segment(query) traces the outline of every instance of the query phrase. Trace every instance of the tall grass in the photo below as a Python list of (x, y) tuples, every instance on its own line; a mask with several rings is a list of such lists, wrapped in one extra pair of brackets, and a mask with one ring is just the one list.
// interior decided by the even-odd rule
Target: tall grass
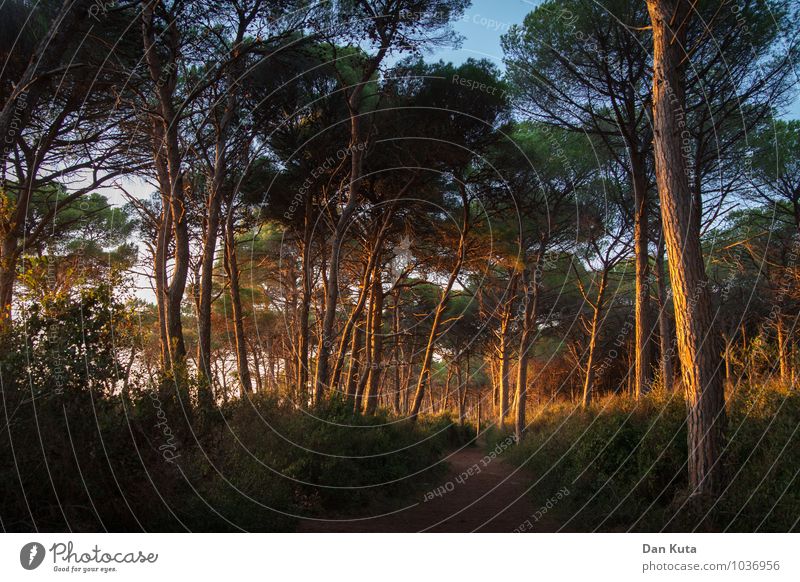
[[(558, 517), (550, 521), (550, 528), (571, 531), (797, 531), (800, 514), (800, 433), (800, 394), (786, 385), (772, 382), (741, 386), (729, 391), (725, 453), (721, 459), (729, 483), (711, 507), (699, 509), (687, 499), (687, 470), (686, 409), (681, 393), (658, 390), (637, 401), (625, 396), (608, 396), (585, 410), (576, 405), (564, 403), (542, 407), (532, 412), (529, 426), (521, 444), (508, 450), (504, 457), (528, 470), (534, 498), (545, 500), (565, 485), (571, 492), (555, 510)], [(499, 430), (490, 433), (490, 444), (504, 437)]]

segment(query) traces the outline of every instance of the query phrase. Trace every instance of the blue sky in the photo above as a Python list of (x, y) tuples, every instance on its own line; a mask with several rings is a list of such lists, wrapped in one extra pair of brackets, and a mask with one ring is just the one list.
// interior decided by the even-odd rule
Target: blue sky
[[(426, 56), (426, 60), (438, 60), (451, 61), (457, 64), (469, 58), (487, 58), (502, 68), (502, 50), (500, 44), (500, 38), (511, 25), (521, 23), (525, 16), (542, 0), (473, 0), (471, 7), (467, 9), (463, 18), (453, 26), (464, 37), (461, 49), (443, 49)], [(785, 118), (800, 118), (800, 99), (797, 99)]]
[(508, 29), (511, 25), (521, 23), (526, 15), (541, 2), (538, 0), (473, 0), (471, 7), (467, 9), (462, 19), (453, 26), (464, 38), (461, 49), (448, 49), (435, 52), (431, 57), (436, 59), (440, 58), (446, 61), (461, 62), (469, 58), (487, 58), (502, 67), (502, 52), (500, 44), (500, 38)]

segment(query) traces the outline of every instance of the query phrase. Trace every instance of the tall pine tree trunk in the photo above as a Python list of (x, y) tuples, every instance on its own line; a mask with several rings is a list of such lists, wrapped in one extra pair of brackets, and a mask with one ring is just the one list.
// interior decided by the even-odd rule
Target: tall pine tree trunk
[(376, 272), (372, 282), (371, 305), (371, 366), (369, 370), (369, 377), (366, 398), (366, 414), (373, 414), (377, 411), (378, 404), (380, 381), (382, 374), (383, 339), (382, 326), (383, 300), (383, 291), (380, 273)]
[(713, 495), (720, 490), (723, 478), (720, 460), (726, 416), (718, 339), (712, 329), (712, 314), (700, 238), (700, 217), (690, 189), (689, 174), (698, 170), (689, 166), (683, 157), (681, 135), (686, 129), (684, 78), (682, 70), (688, 57), (685, 52), (686, 27), (693, 17), (692, 6), (688, 0), (646, 0), (652, 24), (654, 49), (653, 108), (655, 166), (673, 297), (679, 354), (688, 410), (689, 484), (691, 495), (702, 496)]
[(519, 346), (519, 356), (516, 387), (516, 402), (515, 435), (517, 442), (521, 441), (525, 429), (526, 421), (527, 378), (529, 354), (532, 339), (535, 332), (535, 326), (538, 313), (539, 286), (536, 271), (534, 271), (533, 280), (524, 282), (523, 287), (525, 291), (525, 305), (523, 325)]
[(499, 389), (498, 426), (502, 428), (505, 424), (509, 411), (510, 389), (510, 384), (509, 380), (511, 351), (510, 340), (510, 313), (512, 310), (511, 301), (506, 308), (508, 312), (505, 317), (500, 332), (500, 344), (499, 348), (500, 364), (499, 380), (498, 385)]
[(651, 332), (649, 290), (648, 217), (646, 168), (643, 160), (636, 153), (631, 160), (634, 188), (634, 238), (635, 272), (635, 394), (637, 399), (650, 390), (652, 380), (650, 338)]

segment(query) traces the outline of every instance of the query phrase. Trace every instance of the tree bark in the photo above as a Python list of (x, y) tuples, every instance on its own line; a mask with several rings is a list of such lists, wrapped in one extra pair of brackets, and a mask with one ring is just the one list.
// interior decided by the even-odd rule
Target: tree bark
[(383, 301), (383, 291), (380, 274), (376, 272), (372, 282), (371, 305), (371, 365), (369, 371), (369, 378), (366, 396), (366, 414), (373, 414), (377, 411), (378, 404), (380, 381), (382, 374), (383, 338), (382, 327)]
[(302, 269), (302, 293), (299, 319), (297, 367), (297, 394), (302, 406), (307, 406), (309, 398), (308, 384), (309, 372), (309, 353), (310, 337), (309, 325), (310, 307), (312, 295), (311, 264), (311, 241), (313, 229), (313, 202), (310, 196), (307, 196), (305, 202), (304, 222), (301, 265)]
[(789, 352), (787, 348), (787, 335), (783, 319), (779, 313), (776, 319), (776, 325), (778, 346), (779, 360), (780, 379), (784, 381), (788, 380), (790, 376), (790, 371)]
[(252, 390), (247, 351), (247, 347), (243, 324), (243, 311), (240, 292), (239, 273), (235, 235), (233, 227), (233, 208), (229, 208), (225, 228), (225, 256), (224, 265), (229, 282), (231, 298), (237, 368), (241, 389), (241, 395), (250, 394)]
[(395, 291), (393, 307), (392, 329), (394, 341), (392, 353), (393, 360), (394, 392), (394, 409), (396, 414), (401, 414), (401, 385), (400, 362), (404, 360), (402, 356), (400, 329), (400, 308), (401, 290), (399, 286)]
[(358, 107), (363, 89), (363, 83), (355, 88), (348, 102), (350, 111), (351, 132), (350, 147), (351, 164), (348, 193), (349, 198), (336, 224), (331, 245), (331, 253), (321, 341), (320, 342), (315, 383), (315, 401), (319, 402), (328, 386), (329, 378), (329, 360), (334, 337), (334, 326), (339, 292), (338, 286), (339, 263), (343, 239), (349, 222), (358, 206), (360, 199), (361, 179), (363, 156), (361, 121)]
[(449, 278), (440, 296), (439, 302), (434, 312), (434, 316), (419, 375), (415, 394), (410, 413), (410, 418), (415, 421), (420, 411), (426, 388), (430, 380), (430, 370), (435, 344), (437, 339), (442, 316), (448, 305), (452, 288), (457, 278), (465, 259), (466, 249), (466, 239), (470, 226), (470, 214), (468, 194), (462, 181), (460, 184), (463, 212), (462, 225), (457, 252), (457, 260), (451, 271)]
[(597, 341), (600, 329), (600, 322), (604, 303), (607, 280), (607, 271), (603, 271), (598, 289), (596, 301), (593, 307), (592, 319), (590, 326), (590, 333), (588, 353), (582, 399), (582, 407), (587, 408), (591, 403), (593, 398), (595, 373), (594, 364), (597, 348)]
[(511, 344), (510, 331), (513, 318), (513, 305), (516, 295), (519, 278), (519, 273), (513, 272), (509, 282), (508, 297), (505, 303), (500, 324), (499, 335), (500, 344), (498, 352), (500, 357), (500, 367), (498, 387), (499, 391), (498, 398), (499, 402), (498, 409), (498, 427), (504, 427), (509, 410), (510, 388), (510, 374)]
[(673, 333), (668, 310), (668, 293), (666, 275), (664, 268), (664, 242), (662, 235), (656, 261), (656, 280), (658, 289), (659, 305), (660, 362), (661, 370), (661, 384), (667, 391), (671, 391), (674, 385), (673, 354)]
[(352, 334), (351, 343), (351, 349), (350, 364), (346, 381), (346, 397), (348, 402), (355, 407), (355, 402), (358, 374), (359, 376), (359, 364), (363, 347), (363, 341), (364, 335), (363, 331), (356, 326)]
[(176, 61), (178, 57), (179, 33), (175, 21), (170, 21), (165, 32), (161, 36), (165, 37), (170, 53), (168, 67), (164, 67), (155, 44), (157, 36), (154, 25), (156, 2), (144, 2), (142, 10), (142, 33), (145, 57), (151, 80), (155, 84), (158, 103), (158, 115), (154, 122), (158, 126), (153, 133), (156, 164), (165, 205), (163, 212), (169, 213), (169, 220), (162, 220), (164, 229), (171, 224), (175, 250), (173, 260), (173, 266), (169, 284), (164, 285), (167, 350), (170, 368), (184, 367), (186, 355), (181, 316), (181, 304), (184, 296), (189, 267), (189, 238), (186, 211), (184, 178), (182, 169), (178, 130), (179, 120), (173, 102), (173, 97), (177, 82)]
[(357, 320), (359, 319), (366, 305), (372, 289), (373, 263), (371, 257), (364, 267), (364, 270), (359, 288), (359, 294), (356, 303), (347, 320), (341, 333), (336, 357), (334, 359), (334, 364), (330, 384), (334, 389), (338, 386), (344, 365), (347, 344), (350, 340), (350, 336)]
[(201, 272), (199, 284), (198, 325), (198, 342), (197, 349), (198, 371), (203, 379), (208, 383), (208, 389), (200, 391), (206, 393), (213, 388), (213, 377), (210, 364), (211, 356), (211, 316), (213, 296), (213, 272), (215, 264), (220, 212), (220, 197), (211, 192), (208, 197), (206, 225), (201, 262)]
[(364, 360), (361, 364), (361, 369), (355, 394), (354, 412), (359, 415), (363, 409), (363, 399), (372, 366), (372, 344), (373, 322), (373, 309), (367, 310), (366, 323), (364, 329)]
[(10, 326), (12, 319), (13, 290), (16, 279), (17, 264), (19, 255), (19, 251), (17, 243), (17, 234), (14, 232), (9, 232), (3, 237), (2, 250), (2, 255), (0, 258), (0, 329), (6, 329)]
[[(211, 317), (213, 294), (213, 274), (215, 266), (222, 197), (222, 190), (227, 171), (227, 143), (228, 131), (237, 105), (236, 92), (232, 90), (228, 92), (225, 109), (216, 130), (214, 161), (211, 171), (211, 184), (206, 201), (206, 218), (201, 265), (198, 314), (198, 344), (197, 348), (198, 370), (203, 378), (208, 384), (208, 389), (200, 391), (205, 394), (205, 398), (210, 401), (210, 393), (213, 388), (213, 380), (210, 369), (212, 324)], [(237, 38), (235, 45), (239, 45), (241, 38)]]
[(712, 496), (720, 490), (723, 480), (720, 458), (726, 417), (720, 358), (717, 337), (713, 334), (711, 307), (701, 247), (698, 210), (691, 193), (688, 174), (698, 169), (688, 167), (683, 157), (681, 136), (686, 129), (685, 100), (682, 60), (689, 57), (685, 54), (686, 26), (692, 17), (692, 8), (687, 0), (646, 0), (653, 28), (653, 107), (655, 166), (673, 295), (679, 355), (688, 411), (689, 488), (692, 496)]
[(509, 334), (511, 318), (513, 309), (512, 303), (510, 300), (506, 306), (504, 315), (500, 330), (500, 344), (499, 348), (500, 364), (499, 380), (498, 384), (499, 390), (498, 401), (499, 399), (498, 414), (498, 427), (502, 428), (508, 415), (509, 407), (510, 384), (509, 380), (510, 356), (511, 347)]
[(652, 379), (650, 337), (652, 331), (650, 322), (648, 230), (647, 180), (644, 160), (637, 154), (633, 154), (631, 159), (634, 196), (634, 243), (635, 265), (635, 394), (637, 399), (650, 390)]
[[(521, 441), (526, 425), (527, 378), (529, 354), (535, 329), (535, 323), (538, 316), (539, 286), (538, 278), (535, 270), (531, 281), (526, 275), (522, 284), (525, 291), (525, 308), (523, 318), (523, 328), (521, 334), (519, 348), (519, 357), (516, 387), (516, 401), (515, 436), (517, 443)], [(540, 260), (541, 256), (537, 261), (537, 268)]]

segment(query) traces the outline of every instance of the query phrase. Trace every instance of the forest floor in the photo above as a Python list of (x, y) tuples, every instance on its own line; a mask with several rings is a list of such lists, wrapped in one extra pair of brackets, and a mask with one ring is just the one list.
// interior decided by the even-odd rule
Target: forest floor
[[(485, 452), (481, 446), (462, 448), (451, 452), (446, 458), (449, 470), (435, 483), (418, 482), (413, 484), (418, 493), (413, 497), (392, 504), (384, 500), (363, 508), (358, 516), (332, 516), (326, 519), (302, 520), (298, 525), (298, 532), (511, 532), (521, 527), (525, 531), (554, 531), (559, 527), (546, 517), (535, 523), (533, 517), (536, 509), (526, 486), (531, 482), (522, 470), (498, 458), (493, 459), (484, 465)], [(533, 528), (523, 526), (528, 519)], [(438, 489), (441, 495), (432, 494)]]

